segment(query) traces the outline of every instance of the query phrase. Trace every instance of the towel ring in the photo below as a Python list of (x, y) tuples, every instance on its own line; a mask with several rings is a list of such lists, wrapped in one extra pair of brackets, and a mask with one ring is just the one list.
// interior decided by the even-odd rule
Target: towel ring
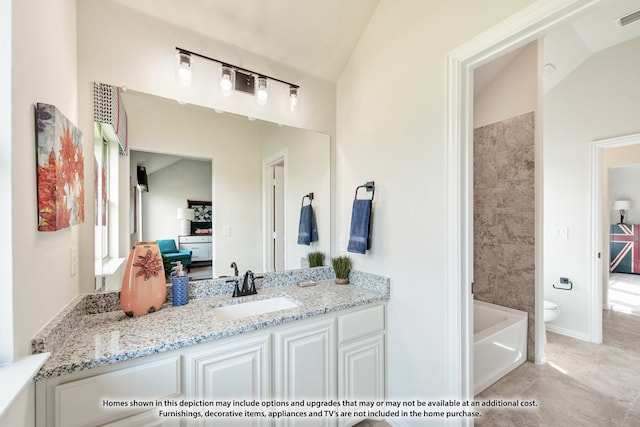
[(311, 205), (314, 198), (314, 193), (312, 192), (303, 196), (302, 199), (301, 206), (304, 206), (305, 197), (309, 199), (309, 204)]
[(370, 181), (366, 183), (357, 187), (355, 191), (355, 198), (357, 201), (358, 197), (358, 190), (361, 188), (365, 188), (367, 192), (372, 192), (371, 200), (373, 200), (375, 193), (375, 188), (374, 181)]

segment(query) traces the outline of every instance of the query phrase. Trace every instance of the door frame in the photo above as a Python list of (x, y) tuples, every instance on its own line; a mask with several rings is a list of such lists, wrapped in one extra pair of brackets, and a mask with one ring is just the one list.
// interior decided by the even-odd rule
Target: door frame
[(598, 344), (602, 343), (603, 333), (602, 311), (604, 307), (603, 296), (603, 291), (605, 284), (603, 280), (603, 269), (605, 262), (608, 267), (608, 262), (604, 256), (598, 257), (598, 254), (603, 254), (604, 245), (603, 236), (603, 221), (604, 217), (602, 179), (603, 181), (602, 159), (604, 151), (608, 149), (640, 144), (640, 133), (592, 141), (591, 148), (591, 219), (590, 253), (594, 255), (590, 270), (589, 327), (589, 338), (591, 342)]
[[(262, 180), (263, 186), (262, 193), (263, 239), (263, 272), (268, 272), (272, 271), (273, 259), (274, 254), (272, 242), (272, 234), (270, 224), (273, 217), (272, 213), (273, 203), (272, 178), (269, 174), (272, 167), (284, 161), (284, 175), (283, 190), (285, 195), (284, 206), (285, 204), (284, 214), (284, 223), (287, 224), (287, 209), (286, 211), (287, 200), (286, 196), (287, 192), (288, 166), (288, 156), (287, 149), (283, 149), (263, 159), (262, 164)], [(286, 269), (287, 261), (287, 248), (285, 243), (284, 248), (284, 263)], [(283, 234), (283, 241), (287, 242), (286, 225)]]
[[(568, 21), (599, 2), (599, 0), (549, 0), (536, 2), (448, 53), (446, 59), (446, 106), (445, 113), (446, 199), (445, 262), (447, 311), (447, 362), (446, 395), (464, 400), (473, 400), (473, 299), (471, 285), (473, 278), (473, 173), (472, 165), (473, 105), (473, 70), (478, 67), (543, 36), (554, 26)], [(536, 264), (538, 269), (542, 260), (542, 219), (536, 216)], [(543, 317), (541, 275), (536, 272), (536, 317), (542, 321)], [(536, 327), (536, 343), (542, 342), (543, 328)], [(466, 425), (473, 424), (472, 420), (460, 420)], [(536, 202), (536, 209), (542, 206), (541, 199)], [(541, 181), (538, 173), (536, 185)], [(541, 188), (535, 195), (541, 195)]]

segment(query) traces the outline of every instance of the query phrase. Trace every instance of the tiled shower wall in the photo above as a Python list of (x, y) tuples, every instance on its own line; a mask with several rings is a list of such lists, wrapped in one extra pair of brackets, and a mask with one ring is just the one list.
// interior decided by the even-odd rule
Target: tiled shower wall
[(474, 294), (476, 299), (528, 312), (528, 360), (535, 361), (535, 229), (534, 136), (534, 112), (526, 114), (474, 129)]

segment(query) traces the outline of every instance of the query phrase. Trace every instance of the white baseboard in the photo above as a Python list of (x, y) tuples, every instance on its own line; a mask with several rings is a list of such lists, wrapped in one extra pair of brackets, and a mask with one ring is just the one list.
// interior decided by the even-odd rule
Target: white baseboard
[(591, 342), (591, 339), (588, 333), (583, 333), (568, 329), (556, 326), (551, 324), (547, 324), (546, 327), (548, 331), (574, 338), (589, 342)]

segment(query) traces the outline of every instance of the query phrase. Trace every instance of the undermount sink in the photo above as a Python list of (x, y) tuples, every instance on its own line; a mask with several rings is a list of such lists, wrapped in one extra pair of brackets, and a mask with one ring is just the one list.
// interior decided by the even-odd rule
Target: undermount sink
[(297, 307), (298, 303), (286, 297), (279, 296), (270, 298), (250, 301), (222, 306), (213, 308), (213, 312), (216, 318), (220, 321), (228, 321), (256, 315), (264, 314)]

